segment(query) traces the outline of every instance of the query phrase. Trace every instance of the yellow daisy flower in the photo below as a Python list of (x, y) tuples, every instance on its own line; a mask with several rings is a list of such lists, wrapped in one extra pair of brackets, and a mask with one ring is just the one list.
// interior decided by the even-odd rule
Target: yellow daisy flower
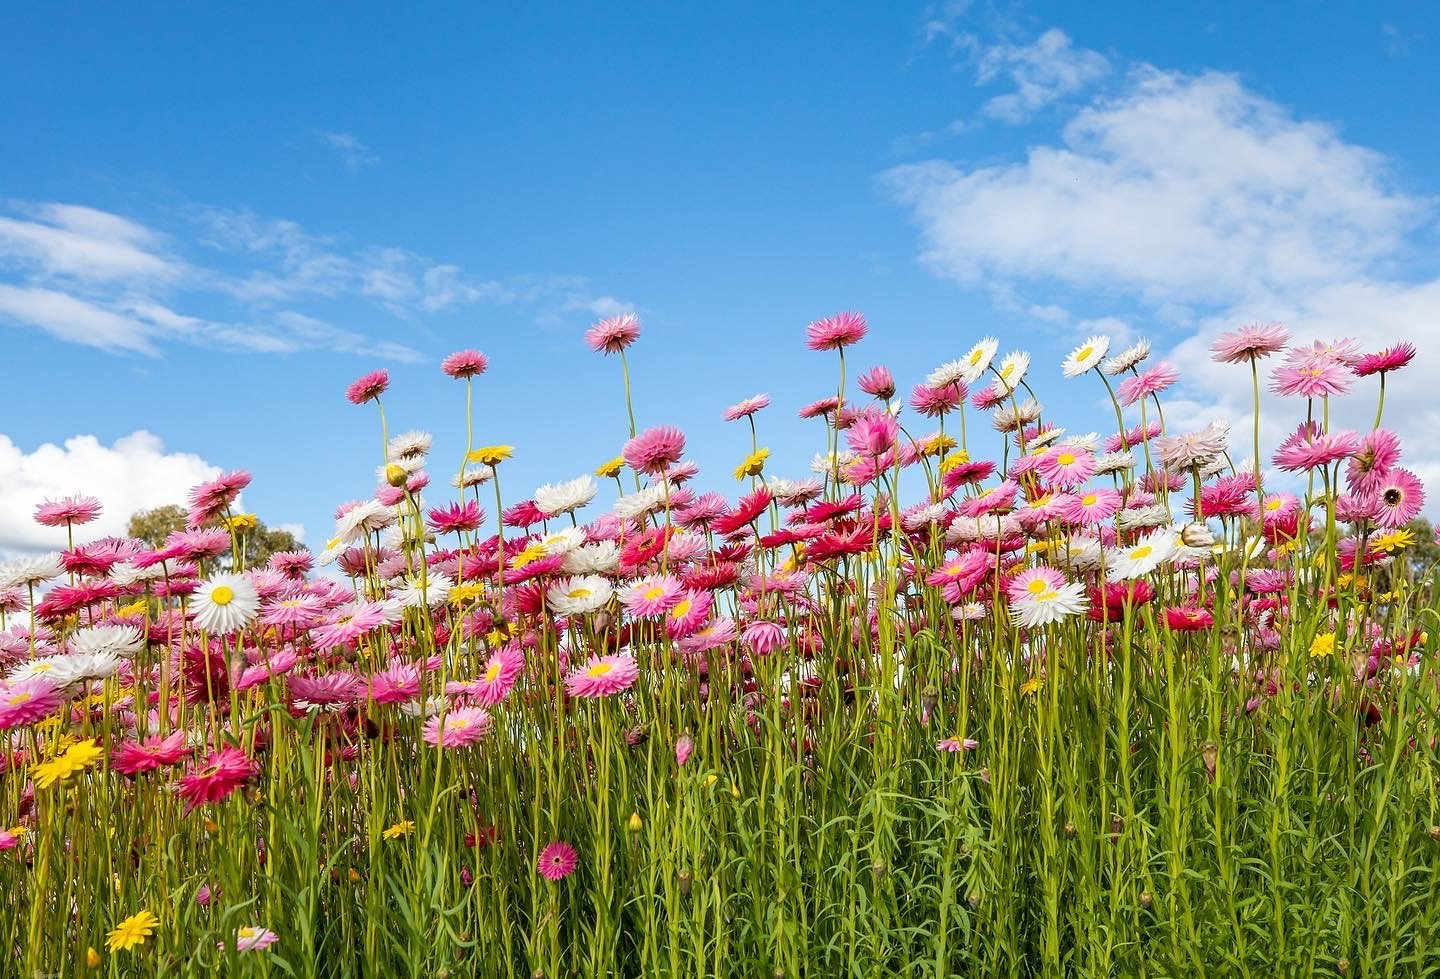
[(478, 448), (470, 452), (466, 460), (471, 463), (478, 463), (490, 466), (494, 466), (513, 457), (514, 447), (509, 445), (495, 445)]
[(123, 920), (108, 934), (106, 945), (111, 952), (120, 951), (127, 951), (145, 942), (159, 925), (159, 919), (147, 909), (139, 912)]

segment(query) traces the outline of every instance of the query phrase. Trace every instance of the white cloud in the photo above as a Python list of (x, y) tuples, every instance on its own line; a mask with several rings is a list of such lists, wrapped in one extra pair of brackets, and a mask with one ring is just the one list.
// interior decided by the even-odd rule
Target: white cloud
[(1018, 124), (1027, 120), (1038, 110), (1099, 80), (1110, 72), (1109, 61), (1098, 52), (1073, 46), (1069, 37), (1062, 30), (1051, 28), (1029, 45), (994, 45), (980, 50), (977, 68), (977, 80), (984, 85), (1004, 76), (1016, 86), (1015, 91), (991, 98), (984, 106), (984, 114), (1005, 122)]
[(938, 160), (899, 167), (887, 173), (888, 185), (912, 210), (927, 243), (923, 258), (935, 272), (969, 282), (993, 275), (1137, 292), (1154, 302), (1220, 302), (1321, 285), (1357, 273), (1397, 250), (1427, 204), (1390, 186), (1381, 156), (1346, 142), (1328, 125), (1297, 121), (1283, 108), (1248, 91), (1232, 76), (1210, 73), (1194, 77), (1147, 68), (1138, 70), (1124, 96), (1098, 100), (1075, 116), (1063, 130), (1061, 144), (1032, 147), (1024, 162), (968, 169)]
[(145, 324), (134, 319), (62, 292), (40, 287), (16, 287), (0, 283), (0, 322), (7, 318), (41, 330), (61, 340), (104, 349), (154, 353)]
[(334, 131), (324, 131), (319, 134), (324, 142), (338, 152), (346, 167), (352, 171), (357, 171), (366, 167), (378, 165), (380, 157), (371, 151), (368, 146), (351, 133)]
[(48, 442), (26, 453), (6, 435), (0, 435), (0, 471), (6, 474), (0, 482), (0, 552), (51, 550), (65, 547), (65, 531), (42, 527), (33, 521), (34, 508), (46, 499), (82, 494), (98, 497), (104, 508), (99, 519), (76, 529), (78, 542), (110, 535), (123, 535), (130, 516), (137, 511), (167, 504), (185, 504), (187, 491), (198, 483), (216, 477), (221, 471), (196, 454), (166, 451), (161, 438), (142, 429), (118, 439), (109, 447), (90, 434), (67, 439), (62, 447)]
[(33, 205), (20, 204), (17, 210), (30, 216), (31, 221), (0, 216), (0, 267), (11, 266), (41, 278), (65, 278), (87, 282), (110, 282), (125, 281), (162, 282), (174, 280), (183, 274), (183, 266), (162, 252), (162, 238), (150, 230), (112, 214), (80, 206), (54, 203)]

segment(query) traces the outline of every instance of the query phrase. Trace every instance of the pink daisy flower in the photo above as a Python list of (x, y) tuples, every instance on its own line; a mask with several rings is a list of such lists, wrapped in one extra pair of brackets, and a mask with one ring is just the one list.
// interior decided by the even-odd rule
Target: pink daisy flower
[(622, 605), (636, 617), (645, 617), (661, 615), (671, 610), (683, 598), (683, 588), (676, 579), (668, 575), (655, 575), (642, 578), (623, 590), (620, 594)]
[(1112, 517), (1119, 509), (1123, 500), (1121, 494), (1117, 490), (1107, 488), (1078, 493), (1069, 498), (1063, 514), (1066, 520), (1078, 524), (1088, 524), (1099, 523)]
[(38, 676), (7, 685), (0, 681), (0, 731), (32, 724), (51, 714), (67, 699), (63, 690), (46, 678)]
[(1009, 580), (1005, 586), (1006, 593), (1012, 601), (1058, 591), (1066, 585), (1066, 579), (1058, 569), (1042, 566), (1026, 569)]
[(784, 646), (786, 635), (784, 628), (777, 623), (769, 621), (755, 621), (746, 625), (741, 635), (742, 640), (757, 656), (767, 656)]
[(685, 733), (678, 738), (675, 745), (675, 749), (677, 764), (683, 767), (693, 753), (694, 745), (692, 737)]
[(484, 523), (485, 513), (475, 500), (468, 500), (462, 503), (457, 502), (441, 507), (433, 507), (427, 512), (426, 523), (430, 530), (437, 534), (471, 532), (476, 530)]
[(957, 408), (963, 403), (968, 392), (962, 384), (957, 382), (939, 387), (932, 387), (926, 384), (917, 385), (912, 392), (909, 404), (918, 412), (929, 417), (940, 417)]
[(1272, 375), (1272, 390), (1282, 396), (1295, 396), (1307, 398), (1317, 398), (1345, 394), (1350, 388), (1350, 377), (1342, 364), (1336, 361), (1313, 361), (1298, 367), (1284, 366), (1277, 368)]
[(549, 844), (542, 850), (537, 859), (537, 870), (542, 877), (551, 882), (558, 882), (571, 875), (578, 867), (578, 857), (574, 848), (566, 842), (557, 841)]
[(585, 335), (585, 341), (592, 350), (608, 355), (621, 352), (637, 340), (641, 332), (641, 321), (634, 313), (625, 313), (598, 321), (588, 329)]
[(463, 707), (431, 718), (424, 727), (421, 737), (430, 745), (446, 749), (469, 747), (478, 742), (490, 727), (490, 715), (479, 707)]
[(1354, 375), (1361, 377), (1397, 370), (1409, 364), (1417, 352), (1413, 344), (1402, 342), (1376, 353), (1363, 355), (1353, 367)]
[(1225, 363), (1237, 363), (1269, 356), (1283, 349), (1291, 339), (1289, 332), (1279, 323), (1247, 325), (1235, 331), (1221, 335), (1211, 346), (1215, 361)]
[(805, 419), (827, 416), (839, 407), (839, 399), (832, 396), (811, 403), (801, 408), (798, 413), (798, 417)]
[(87, 523), (97, 518), (102, 509), (100, 501), (94, 497), (83, 495), (76, 495), (56, 500), (47, 499), (35, 508), (34, 517), (37, 523), (49, 527), (59, 527)]
[(1354, 432), (1322, 433), (1317, 422), (1303, 423), (1282, 443), (1273, 456), (1274, 463), (1283, 470), (1293, 472), (1313, 469), (1332, 464), (1350, 456), (1360, 448), (1360, 437)]
[(1375, 520), (1380, 526), (1390, 529), (1397, 529), (1404, 526), (1418, 515), (1424, 504), (1425, 496), (1422, 483), (1414, 473), (1404, 469), (1396, 469), (1389, 473), (1373, 497), (1377, 505)]
[(262, 624), (272, 626), (289, 626), (295, 631), (309, 629), (323, 620), (328, 610), (328, 604), (316, 594), (302, 593), (265, 603), (260, 609), (259, 619)]
[(846, 439), (851, 451), (862, 457), (871, 459), (886, 454), (894, 445), (899, 429), (897, 420), (887, 412), (868, 414), (855, 419), (846, 431)]
[(485, 706), (493, 706), (503, 701), (511, 692), (524, 668), (524, 658), (518, 647), (507, 645), (490, 656), (484, 673), (471, 684), (470, 698)]
[(707, 591), (696, 591), (692, 590), (683, 592), (680, 598), (667, 612), (665, 622), (667, 635), (673, 640), (682, 638), (698, 630), (708, 620), (713, 604), (713, 594)]
[(727, 408), (724, 413), (724, 421), (734, 421), (751, 416), (771, 404), (768, 394), (761, 394), (743, 400)]
[(303, 578), (313, 567), (314, 557), (310, 552), (303, 550), (277, 552), (271, 555), (267, 563), (270, 569), (292, 578)]
[(449, 376), (456, 379), (467, 379), (484, 373), (488, 367), (488, 359), (484, 354), (478, 351), (468, 349), (452, 353), (444, 358), (441, 364), (442, 371)]
[(979, 747), (979, 742), (975, 739), (969, 738), (949, 737), (937, 741), (936, 746), (937, 750), (946, 752), (955, 753), (972, 751)]
[(1122, 406), (1129, 407), (1143, 399), (1164, 391), (1178, 380), (1180, 373), (1176, 366), (1167, 361), (1162, 361), (1140, 374), (1127, 378), (1119, 387), (1117, 394)]
[(1386, 429), (1377, 429), (1363, 436), (1358, 450), (1349, 460), (1346, 467), (1346, 482), (1353, 493), (1367, 495), (1376, 491), (1387, 475), (1398, 463), (1401, 455), (1400, 440), (1394, 433)]
[(271, 930), (261, 927), (247, 927), (238, 927), (236, 936), (235, 947), (237, 952), (264, 950), (279, 940), (278, 934)]
[(323, 651), (354, 642), (367, 633), (385, 624), (387, 615), (385, 606), (378, 602), (361, 602), (345, 606), (332, 612), (312, 633), (312, 639), (317, 649)]
[(633, 470), (653, 475), (663, 474), (668, 468), (679, 461), (685, 450), (685, 436), (681, 430), (673, 426), (658, 426), (648, 429), (626, 442), (621, 453), (625, 461)]
[(382, 369), (367, 374), (353, 381), (346, 389), (346, 397), (352, 404), (359, 405), (378, 398), (388, 388), (389, 380), (388, 371)]
[(420, 677), (418, 667), (413, 663), (396, 662), (370, 676), (369, 681), (369, 697), (377, 704), (391, 704), (409, 701), (418, 698), (420, 691)]
[(809, 323), (806, 329), (806, 343), (809, 349), (816, 351), (838, 350), (858, 342), (866, 335), (867, 325), (863, 316), (857, 312), (847, 311)]
[(631, 687), (638, 677), (638, 669), (633, 658), (625, 655), (604, 655), (593, 658), (567, 675), (564, 681), (567, 693), (572, 697), (583, 698), (597, 698), (617, 694)]
[(896, 383), (890, 370), (882, 365), (878, 365), (861, 374), (857, 379), (857, 384), (863, 392), (886, 402), (896, 394)]
[(186, 802), (183, 814), (187, 815), (200, 805), (222, 801), (257, 774), (259, 767), (239, 749), (232, 746), (226, 746), (219, 751), (209, 754), (203, 762), (180, 779), (176, 792)]
[(165, 737), (150, 737), (138, 742), (127, 741), (115, 746), (111, 753), (111, 768), (129, 777), (179, 763), (192, 755), (194, 749), (186, 744), (186, 732), (178, 730)]
[(1047, 482), (1064, 489), (1073, 489), (1081, 485), (1095, 473), (1095, 458), (1092, 453), (1067, 446), (1058, 446), (1048, 450), (1039, 458), (1037, 466), (1038, 472)]
[(287, 678), (289, 694), (293, 703), (299, 708), (336, 709), (352, 705), (364, 690), (362, 682), (353, 674), (341, 670), (323, 675), (292, 675)]

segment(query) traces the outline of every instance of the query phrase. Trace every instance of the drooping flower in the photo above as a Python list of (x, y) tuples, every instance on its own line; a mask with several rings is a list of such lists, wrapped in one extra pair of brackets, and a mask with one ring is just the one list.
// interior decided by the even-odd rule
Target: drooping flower
[(186, 744), (186, 731), (178, 730), (164, 737), (149, 737), (139, 742), (127, 741), (115, 746), (111, 752), (110, 765), (112, 769), (130, 777), (178, 763), (190, 757), (194, 749)]
[(968, 752), (974, 750), (980, 746), (978, 740), (970, 738), (961, 738), (956, 735), (938, 740), (936, 744), (937, 750), (952, 753)]
[(859, 342), (867, 334), (867, 325), (863, 316), (857, 312), (846, 311), (811, 322), (806, 329), (806, 346), (813, 351), (837, 350)]
[(894, 378), (889, 369), (882, 365), (878, 365), (859, 375), (857, 379), (857, 384), (863, 392), (886, 402), (896, 394), (896, 386)]
[(574, 670), (565, 677), (565, 687), (570, 696), (581, 698), (596, 698), (614, 695), (627, 689), (634, 684), (638, 676), (638, 669), (633, 658), (626, 655), (603, 655), (591, 658), (588, 662)]
[(352, 382), (346, 389), (346, 397), (352, 404), (360, 405), (377, 398), (387, 390), (389, 382), (389, 375), (387, 370), (381, 369), (366, 374)]
[(562, 841), (557, 841), (549, 844), (541, 851), (537, 859), (537, 872), (550, 882), (559, 882), (572, 874), (578, 866), (578, 855), (571, 845)]
[(688, 734), (683, 734), (677, 740), (675, 746), (676, 761), (679, 766), (684, 766), (693, 752), (694, 746), (692, 737)]

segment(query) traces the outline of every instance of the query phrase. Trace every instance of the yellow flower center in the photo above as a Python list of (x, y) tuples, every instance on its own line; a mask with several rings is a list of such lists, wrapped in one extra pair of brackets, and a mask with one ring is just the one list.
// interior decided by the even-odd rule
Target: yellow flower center
[(234, 593), (233, 589), (225, 585), (218, 585), (210, 592), (210, 599), (213, 604), (220, 605), (227, 605), (234, 600)]
[(1088, 494), (1082, 498), (1082, 504), (1086, 506), (1094, 506), (1098, 501), (1098, 495), (1094, 494)]
[(672, 609), (670, 614), (677, 619), (681, 618), (692, 608), (692, 603), (689, 599), (685, 599), (680, 602)]
[(487, 683), (492, 683), (498, 678), (501, 668), (499, 663), (492, 663), (485, 672), (484, 678)]
[(1273, 499), (1267, 500), (1265, 506), (1268, 511), (1275, 511), (1282, 507), (1282, 500), (1277, 498)]
[(977, 348), (977, 349), (972, 352), (969, 359), (969, 363), (973, 366), (979, 364), (983, 357), (983, 350)]
[(1048, 589), (1048, 585), (1046, 581), (1042, 579), (1035, 579), (1028, 583), (1027, 587), (1027, 591), (1034, 595), (1040, 596)]
[(597, 663), (588, 668), (586, 672), (587, 676), (594, 677), (599, 677), (604, 676), (613, 671), (614, 667), (611, 663)]
[(1080, 362), (1082, 362), (1092, 356), (1094, 351), (1092, 346), (1086, 345), (1075, 355), (1075, 359)]
[(581, 599), (590, 597), (592, 593), (591, 589), (584, 587), (577, 587), (566, 593), (566, 597), (573, 599)]
[(1129, 557), (1133, 560), (1140, 560), (1150, 556), (1153, 552), (1153, 547), (1149, 545), (1143, 545), (1132, 549), (1129, 553)]
[(1068, 452), (1064, 452), (1058, 455), (1057, 460), (1059, 464), (1067, 466), (1075, 463), (1077, 457), (1072, 453)]
[(659, 586), (654, 586), (646, 591), (642, 596), (648, 601), (653, 601), (658, 599), (664, 595), (665, 591), (663, 587)]

